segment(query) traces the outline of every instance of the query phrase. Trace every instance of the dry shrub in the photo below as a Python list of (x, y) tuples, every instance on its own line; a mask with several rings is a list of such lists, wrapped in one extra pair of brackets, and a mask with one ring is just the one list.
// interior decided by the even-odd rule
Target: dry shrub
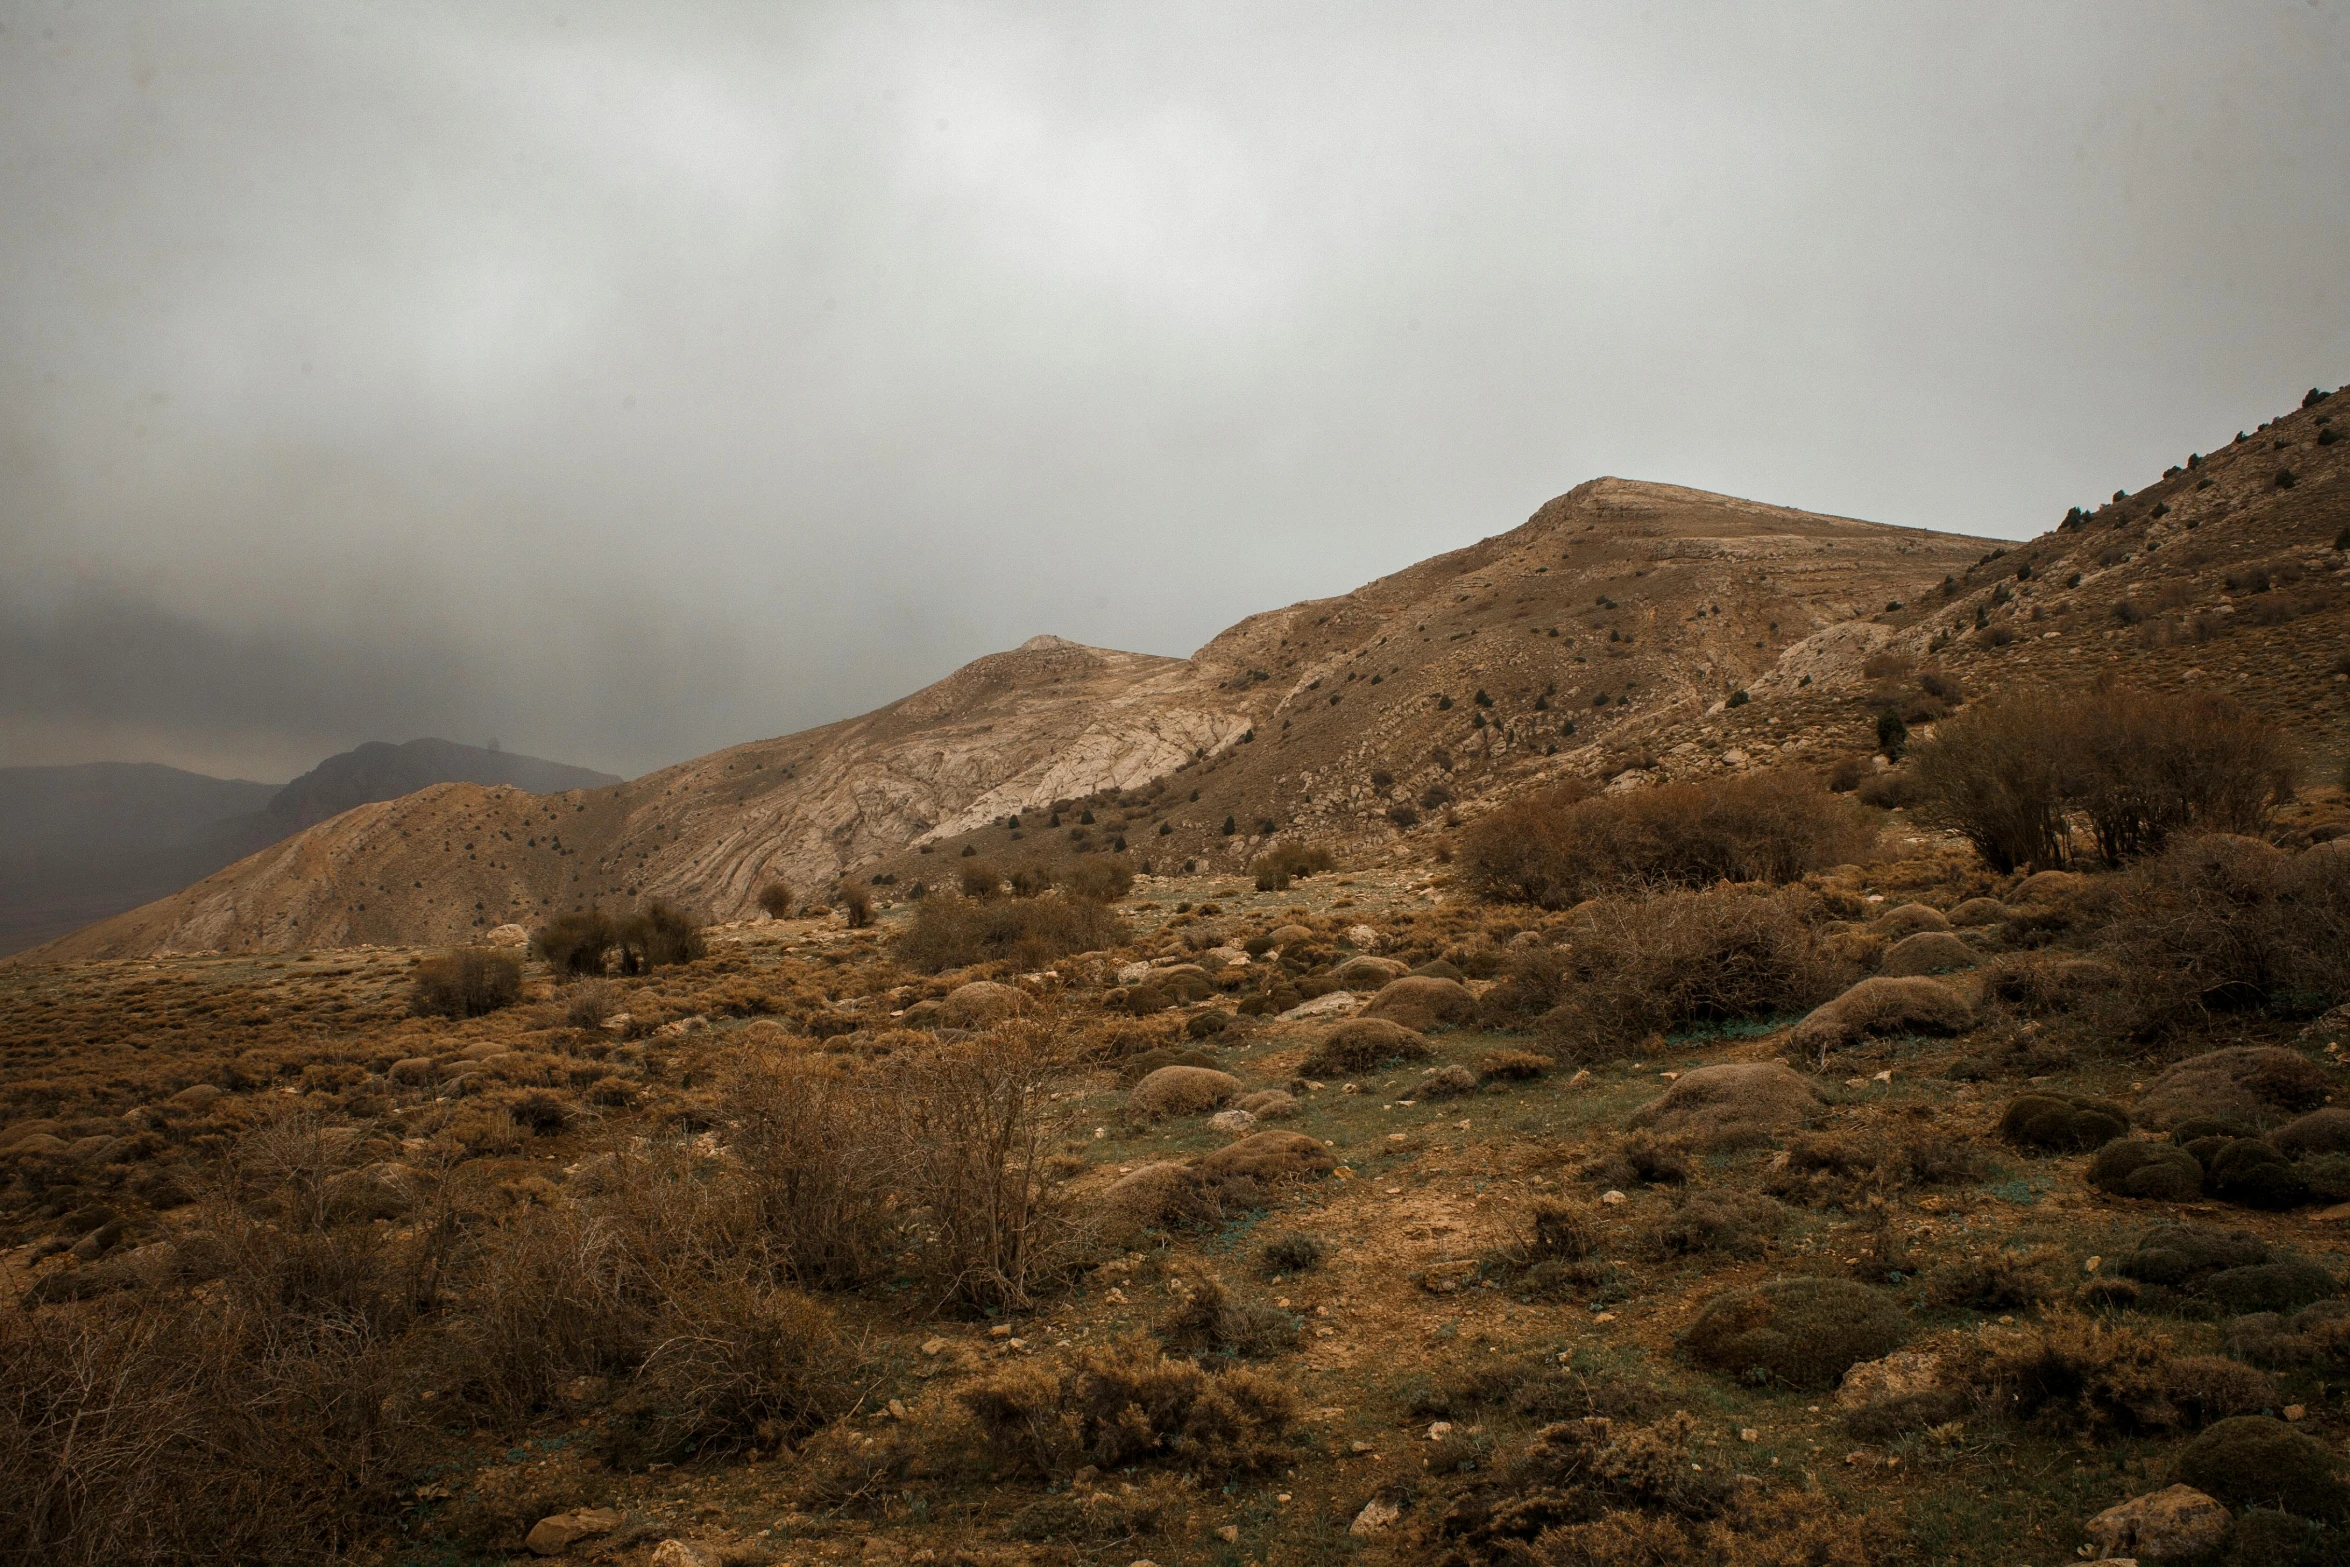
[(741, 1061), (727, 1082), (732, 1111), (731, 1148), (743, 1171), (762, 1243), (782, 1275), (810, 1288), (849, 1288), (880, 1275), (901, 1251), (901, 1215), (885, 1201), (894, 1172), (888, 1106), (868, 1085), (826, 1058), (763, 1052)]
[(1511, 979), (1531, 1006), (1549, 1003), (1540, 1025), (1545, 1042), (1575, 1059), (1594, 1060), (1629, 1055), (1647, 1035), (1800, 1011), (1830, 997), (1848, 973), (1823, 950), (1803, 894), (1724, 885), (1706, 890), (1598, 900), (1576, 912), (1568, 946), (1531, 948), (1518, 959)]
[(2215, 695), (2158, 696), (2103, 683), (2082, 696), (2032, 690), (1975, 706), (1940, 726), (1935, 738), (1914, 749), (1912, 766), (1932, 810), (1964, 834), (1996, 871), (2063, 866), (2073, 858), (2072, 814), (2086, 817), (2099, 854), (2109, 862), (2162, 850), (2172, 836), (2190, 831), (2251, 834), (2265, 828), (2273, 803), (2290, 795), (2294, 761), (2281, 730)]
[(421, 960), (414, 969), (409, 1006), (415, 1015), (463, 1019), (486, 1014), (513, 1005), (521, 994), (522, 962), (513, 954), (486, 948), (462, 948)]
[(603, 1438), (608, 1456), (623, 1469), (757, 1444), (771, 1448), (814, 1431), (851, 1407), (856, 1394), (854, 1349), (842, 1342), (831, 1311), (801, 1293), (733, 1277), (672, 1294), (654, 1323), (654, 1338), (627, 1388), (614, 1401)]
[(1057, 1039), (1049, 1023), (1020, 1019), (971, 1042), (938, 1049), (908, 1063), (895, 1101), (895, 1190), (916, 1216), (917, 1254), (930, 1294), (941, 1303), (982, 1311), (1027, 1309), (1038, 1292), (1064, 1281), (1083, 1265), (1091, 1243), (1087, 1224), (1049, 1171), (1051, 1148), (1066, 1122), (1046, 1090), (1057, 1056)]
[(2115, 957), (2134, 973), (2139, 1032), (2155, 1031), (2192, 1014), (2260, 1007), (2292, 1013), (2317, 1013), (2350, 997), (2350, 879), (2315, 855), (2289, 856), (2255, 839), (2226, 836), (2180, 838), (2165, 854), (2134, 869), (2109, 938)]
[(1477, 1058), (1476, 1071), (1481, 1082), (1524, 1082), (1543, 1078), (1555, 1063), (1548, 1056), (1521, 1050), (1497, 1050), (1484, 1053)]
[(2117, 1195), (2145, 1200), (2194, 1201), (2202, 1195), (2203, 1173), (2200, 1163), (2183, 1149), (2167, 1142), (2119, 1137), (2099, 1149), (2091, 1161), (2086, 1176), (2091, 1187)]
[(612, 929), (621, 974), (643, 974), (655, 968), (696, 962), (707, 955), (707, 943), (698, 921), (681, 908), (655, 898), (636, 913), (615, 923)]
[(1430, 1530), (1447, 1561), (1486, 1567), (1515, 1562), (1561, 1567), (1866, 1567), (1869, 1557), (1851, 1517), (1822, 1495), (1733, 1483), (1724, 1464), (1693, 1462), (1691, 1447), (1699, 1422), (1682, 1411), (1645, 1427), (1598, 1417), (1565, 1421), (1543, 1427), (1526, 1446), (1460, 1486)]
[(2274, 1509), (2302, 1518), (2350, 1520), (2350, 1483), (2346, 1483), (2343, 1460), (2323, 1443), (2271, 1416), (2244, 1414), (2216, 1423), (2181, 1450), (2177, 1466), (2179, 1479), (2235, 1510)]
[(570, 1027), (582, 1029), (598, 1029), (618, 1008), (618, 990), (609, 981), (599, 978), (580, 979), (570, 986), (565, 994), (565, 1020)]
[(1067, 954), (1121, 945), (1128, 937), (1126, 922), (1104, 903), (1083, 897), (1047, 896), (1011, 900), (935, 894), (920, 901), (911, 925), (895, 942), (897, 954), (908, 966), (926, 973), (1008, 959), (1024, 969), (1040, 968)]
[(560, 974), (596, 976), (603, 975), (616, 937), (612, 920), (593, 906), (556, 915), (531, 934), (531, 950)]
[(1282, 844), (1259, 856), (1249, 867), (1258, 891), (1288, 890), (1293, 881), (1333, 869), (1336, 861), (1329, 849), (1320, 845)]
[(1850, 803), (1793, 773), (1770, 773), (1593, 796), (1574, 786), (1521, 798), (1483, 817), (1465, 832), (1460, 850), (1464, 877), (1474, 893), (1490, 902), (1531, 903), (1556, 910), (1628, 886), (1704, 886), (1719, 881), (1780, 883), (1863, 855), (1875, 835)]
[(1298, 1133), (1265, 1130), (1186, 1162), (1167, 1161), (1141, 1166), (1112, 1184), (1103, 1195), (1104, 1204), (1142, 1223), (1171, 1229), (1215, 1224), (1233, 1215), (1269, 1207), (1283, 1187), (1333, 1169), (1337, 1160), (1318, 1140)]
[(794, 900), (793, 892), (788, 884), (780, 880), (772, 880), (763, 885), (756, 894), (755, 904), (771, 918), (782, 919), (788, 915)]
[(1465, 1067), (1453, 1064), (1425, 1073), (1418, 1084), (1417, 1093), (1420, 1098), (1430, 1100), (1444, 1100), (1475, 1092), (1480, 1085), (1478, 1076)]
[(1293, 1347), (1300, 1337), (1301, 1321), (1287, 1312), (1264, 1303), (1239, 1300), (1214, 1274), (1195, 1268), (1178, 1274), (1172, 1285), (1179, 1303), (1154, 1329), (1157, 1337), (1170, 1349), (1197, 1356), (1209, 1354), (1259, 1359)]
[(2133, 1328), (2113, 1326), (2062, 1311), (2027, 1327), (1987, 1335), (1967, 1346), (1972, 1358), (1960, 1376), (1994, 1406), (2047, 1429), (2110, 1438), (2194, 1429), (2219, 1419), (2274, 1405), (2275, 1385), (2258, 1371), (2222, 1356), (2173, 1356), (2165, 1339)]
[(999, 1459), (1024, 1470), (1060, 1478), (1085, 1463), (1109, 1470), (1156, 1461), (1177, 1461), (1206, 1474), (1243, 1473), (1272, 1469), (1291, 1459), (1284, 1440), (1298, 1414), (1296, 1396), (1285, 1384), (1241, 1368), (1212, 1373), (1189, 1361), (1168, 1358), (1147, 1342), (1131, 1340), (1102, 1348), (1077, 1350), (1064, 1360), (1017, 1363), (956, 1394)]
[(1927, 1298), (1936, 1305), (1989, 1313), (2033, 1307), (2057, 1293), (2062, 1275), (2062, 1258), (2051, 1248), (2033, 1248), (2022, 1251), (2001, 1248), (1978, 1253), (1936, 1266), (1927, 1276)]
[(424, 1434), (411, 1420), (419, 1369), (399, 1342), (396, 1326), (330, 1312), (296, 1316), (277, 1308), (267, 1290), (235, 1292), (217, 1304), (129, 1295), (67, 1311), (0, 1311), (0, 1559), (77, 1567), (133, 1561), (307, 1562), (355, 1551), (397, 1513), (422, 1459)]
[(1631, 1117), (1631, 1125), (1684, 1137), (1708, 1149), (1727, 1149), (1767, 1142), (1797, 1127), (1818, 1110), (1820, 1096), (1810, 1082), (1781, 1062), (1722, 1062), (1682, 1074), (1664, 1094)]
[(1692, 1193), (1674, 1204), (1667, 1214), (1650, 1224), (1644, 1237), (1650, 1250), (1659, 1256), (1719, 1255), (1737, 1257), (1760, 1257), (1784, 1225), (1787, 1214), (1779, 1203), (1763, 1195), (1724, 1190)]
[(1065, 896), (1103, 905), (1112, 904), (1125, 897), (1132, 887), (1135, 872), (1122, 860), (1105, 856), (1086, 857), (1060, 874), (1059, 883)]
[(834, 901), (842, 911), (845, 922), (850, 929), (863, 929), (872, 926), (874, 915), (871, 892), (865, 885), (850, 881), (842, 881)]

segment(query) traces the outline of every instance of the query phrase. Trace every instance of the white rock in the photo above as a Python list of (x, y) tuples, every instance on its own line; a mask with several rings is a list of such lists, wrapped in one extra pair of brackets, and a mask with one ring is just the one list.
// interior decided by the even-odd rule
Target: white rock
[(1361, 1537), (1373, 1535), (1384, 1531), (1399, 1521), (1401, 1513), (1399, 1504), (1374, 1496), (1360, 1511), (1349, 1526), (1350, 1535)]
[(713, 1557), (680, 1539), (672, 1538), (663, 1541), (656, 1547), (650, 1559), (651, 1567), (713, 1567)]
[(1116, 972), (1117, 982), (1122, 985), (1137, 984), (1149, 976), (1152, 966), (1148, 961), (1137, 961), (1121, 965)]
[(2099, 1558), (2109, 1560), (2131, 1553), (2163, 1560), (2213, 1551), (2224, 1542), (2230, 1528), (2231, 1514), (2219, 1501), (2182, 1483), (2123, 1502), (2089, 1519), (2083, 1530), (2098, 1547)]
[(1381, 936), (1375, 928), (1360, 924), (1349, 927), (1344, 933), (1344, 938), (1357, 952), (1376, 953), (1381, 945)]
[(1335, 991), (1321, 997), (1315, 998), (1279, 1015), (1282, 1020), (1302, 1020), (1342, 1014), (1355, 1010), (1363, 1002), (1361, 997), (1349, 991)]
[(1210, 1116), (1208, 1125), (1216, 1129), (1228, 1132), (1246, 1132), (1255, 1126), (1256, 1118), (1251, 1112), (1239, 1109), (1227, 1109)]
[(489, 930), (483, 938), (485, 945), (501, 948), (528, 948), (530, 937), (526, 927), (516, 923), (507, 923)]

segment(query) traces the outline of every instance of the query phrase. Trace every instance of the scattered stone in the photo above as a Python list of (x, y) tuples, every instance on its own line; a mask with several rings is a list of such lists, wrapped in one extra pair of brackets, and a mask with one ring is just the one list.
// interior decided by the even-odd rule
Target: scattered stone
[(1358, 1513), (1348, 1528), (1350, 1535), (1358, 1537), (1372, 1536), (1387, 1530), (1400, 1520), (1402, 1510), (1395, 1502), (1374, 1496)]
[(1910, 1398), (1940, 1390), (1941, 1356), (1922, 1350), (1896, 1352), (1876, 1360), (1853, 1364), (1843, 1375), (1836, 1393), (1837, 1402), (1846, 1409), (1857, 1409), (1897, 1399)]
[(1280, 1018), (1285, 1021), (1311, 1020), (1351, 1013), (1362, 1004), (1362, 996), (1350, 991), (1339, 990), (1309, 1000), (1280, 1014)]
[(682, 1539), (672, 1538), (663, 1541), (656, 1547), (650, 1559), (650, 1567), (714, 1567), (713, 1557)]
[(578, 1541), (611, 1533), (621, 1526), (624, 1516), (614, 1509), (588, 1508), (543, 1518), (530, 1530), (524, 1542), (527, 1549), (539, 1556), (562, 1555)]
[(1245, 1133), (1253, 1128), (1257, 1118), (1249, 1111), (1233, 1107), (1210, 1116), (1208, 1124), (1214, 1129), (1232, 1133)]

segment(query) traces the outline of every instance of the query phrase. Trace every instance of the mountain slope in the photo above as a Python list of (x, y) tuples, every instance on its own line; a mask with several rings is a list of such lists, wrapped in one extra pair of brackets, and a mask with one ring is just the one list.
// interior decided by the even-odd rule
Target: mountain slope
[[(1985, 542), (1822, 516), (1694, 491), (1608, 479), (1578, 487), (1511, 532), (1420, 564), (1344, 596), (1250, 617), (1183, 661), (1084, 647), (1048, 637), (983, 659), (878, 712), (796, 735), (737, 747), (609, 789), (537, 799), (505, 790), (448, 786), (346, 813), (172, 898), (54, 947), (56, 955), (458, 939), (469, 931), (582, 903), (668, 896), (720, 919), (743, 916), (768, 879), (819, 890), (840, 875), (937, 867), (919, 848), (1010, 838), (1009, 817), (1062, 800), (1201, 788), (1161, 839), (1131, 843), (1136, 858), (1248, 853), (1259, 834), (1220, 835), (1226, 813), (1293, 831), (1394, 833), (1383, 812), (1441, 779), (1458, 791), (1492, 790), (1601, 749), (1646, 715), (1697, 713), (1762, 670), (1799, 637), (1962, 568)], [(1088, 845), (1115, 843), (1107, 823)]]
[(614, 776), (537, 758), (425, 738), (398, 745), (372, 741), (332, 757), (283, 787), (214, 779), (153, 764), (97, 764), (0, 770), (0, 954), (23, 950), (162, 897), (356, 805), (387, 800), (450, 781), (511, 786), (534, 794), (617, 784)]
[(96, 763), (0, 769), (0, 954), (20, 950), (171, 892), (269, 841), (252, 837), (241, 825), (277, 793), (271, 784), (214, 778), (156, 764)]

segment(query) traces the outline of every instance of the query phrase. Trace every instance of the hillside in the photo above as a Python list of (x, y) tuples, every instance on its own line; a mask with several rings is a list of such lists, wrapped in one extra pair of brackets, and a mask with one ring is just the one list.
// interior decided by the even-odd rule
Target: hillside
[(2018, 545), (1830, 517), (1664, 485), (1599, 478), (1549, 502), (1518, 528), (1334, 597), (1249, 617), (1183, 660), (1083, 647), (1048, 636), (983, 659), (880, 711), (788, 737), (742, 745), (618, 786), (541, 798), (502, 788), (443, 786), (341, 815), (182, 892), (46, 949), (56, 957), (441, 941), (578, 904), (669, 897), (718, 920), (746, 917), (768, 880), (820, 892), (841, 876), (933, 880), (965, 848), (1007, 861), (1124, 851), (1140, 869), (1235, 869), (1276, 838), (1336, 842), (1358, 861), (1419, 857), (1448, 825), (1493, 800), (1553, 778), (1633, 781), (1866, 757), (1885, 706), (1926, 727), (1948, 705), (1929, 688), (1977, 693), (2020, 681), (2080, 686), (2114, 671), (2151, 687), (2217, 686), (2306, 734), (2313, 769), (2338, 769), (2350, 714), (2342, 533), (2350, 514), (2330, 403), (2320, 400)]
[[(540, 799), (503, 789), (446, 786), (349, 812), (155, 905), (55, 945), (53, 957), (432, 941), (578, 904), (666, 896), (721, 919), (744, 916), (767, 880), (818, 890), (841, 876), (918, 870), (922, 849), (1010, 837), (1009, 817), (1058, 802), (1200, 787), (1200, 801), (1138, 819), (1128, 853), (1153, 860), (1260, 847), (1261, 832), (1219, 833), (1225, 814), (1298, 832), (1395, 835), (1384, 812), (1441, 780), (1465, 799), (1604, 751), (1620, 732), (1666, 717), (1692, 718), (1763, 671), (1800, 639), (1967, 567), (1986, 542), (1817, 515), (1671, 487), (1602, 478), (1547, 504), (1518, 529), (1332, 598), (1250, 617), (1183, 661), (1086, 647), (1047, 636), (982, 660), (865, 717), (720, 752), (619, 786)], [(1118, 829), (1105, 823), (1083, 846), (1114, 849)]]
[(171, 892), (262, 845), (275, 835), (251, 837), (245, 821), (264, 808), (277, 791), (270, 784), (215, 778), (157, 764), (92, 763), (0, 769), (0, 953), (21, 950)]
[(617, 784), (612, 775), (527, 756), (431, 738), (398, 744), (372, 741), (331, 757), (284, 786), (212, 778), (154, 764), (108, 764), (0, 769), (0, 955), (32, 947), (180, 890), (301, 830), (359, 805), (388, 800), (446, 781), (508, 786), (536, 794)]

